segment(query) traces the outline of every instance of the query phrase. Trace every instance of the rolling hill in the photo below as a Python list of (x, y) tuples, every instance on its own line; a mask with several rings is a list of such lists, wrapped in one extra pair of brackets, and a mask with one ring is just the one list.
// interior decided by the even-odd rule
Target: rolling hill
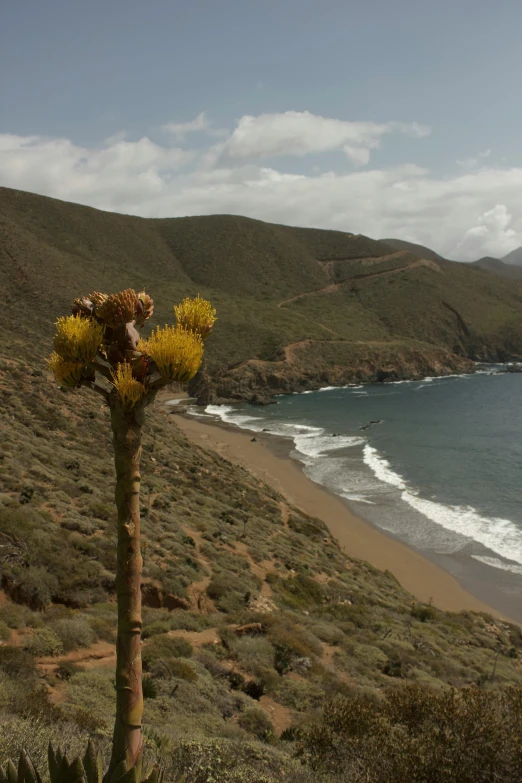
[(417, 377), (469, 370), (472, 360), (505, 360), (522, 355), (522, 283), (491, 276), (487, 271), (435, 258), (418, 257), (409, 244), (398, 249), (364, 236), (325, 230), (294, 228), (230, 215), (163, 219), (147, 219), (115, 214), (6, 188), (0, 189), (0, 263), (4, 292), (0, 321), (7, 343), (23, 340), (39, 361), (48, 351), (55, 316), (68, 312), (72, 298), (94, 289), (113, 291), (126, 287), (145, 288), (154, 296), (159, 323), (170, 317), (172, 303), (184, 295), (200, 293), (213, 301), (220, 317), (208, 349), (207, 362), (194, 387), (202, 400), (246, 399), (264, 403), (271, 394), (350, 382)]
[[(514, 355), (519, 350), (521, 288), (483, 271), (398, 251), (358, 235), (283, 227), (232, 217), (148, 220), (114, 215), (16, 191), (0, 190), (0, 764), (27, 746), (35, 763), (42, 764), (49, 740), (76, 754), (90, 736), (107, 752), (114, 709), (115, 624), (115, 508), (113, 503), (113, 461), (106, 408), (85, 389), (69, 393), (55, 388), (42, 358), (49, 353), (54, 319), (67, 311), (72, 297), (96, 287), (115, 290), (146, 285), (157, 301), (154, 324), (169, 317), (172, 301), (187, 293), (208, 294), (220, 309), (217, 333), (208, 341), (211, 377), (203, 391), (247, 396), (286, 382), (296, 388), (315, 385), (323, 378), (428, 372), (468, 366), (468, 355)], [(449, 723), (451, 737), (461, 737), (470, 714), (476, 744), (490, 763), (506, 768), (506, 712), (498, 708), (504, 687), (520, 685), (522, 638), (519, 627), (473, 612), (445, 612), (414, 600), (389, 572), (381, 571), (344, 553), (321, 520), (305, 515), (274, 489), (220, 455), (188, 442), (158, 400), (147, 417), (140, 470), (143, 561), (145, 731), (148, 756), (167, 766), (166, 780), (178, 780), (190, 769), (190, 781), (343, 783), (347, 764), (356, 770), (350, 781), (377, 779), (359, 763), (374, 758), (391, 758), (398, 780), (411, 780), (418, 756), (399, 747), (402, 767), (397, 767), (397, 737), (406, 736), (402, 723), (415, 716), (413, 741), (425, 756), (439, 716)], [(332, 777), (296, 755), (302, 738), (323, 736), (323, 710), (333, 695), (350, 704), (360, 742)], [(459, 724), (437, 695), (470, 684), (484, 706), (465, 713)], [(496, 746), (482, 742), (498, 723), (503, 741)], [(381, 705), (398, 717), (383, 722)]]
[(442, 256), (441, 256), (426, 246), (399, 239), (387, 238), (379, 241), (397, 250), (406, 250), (420, 257), (426, 258), (431, 260), (438, 261), (444, 260)]
[(522, 247), (519, 247), (508, 254), (501, 259), (505, 264), (513, 265), (522, 266)]
[(514, 280), (522, 280), (522, 266), (518, 266), (514, 264), (510, 264), (503, 260), (487, 256), (473, 262), (473, 266), (479, 267), (499, 276)]

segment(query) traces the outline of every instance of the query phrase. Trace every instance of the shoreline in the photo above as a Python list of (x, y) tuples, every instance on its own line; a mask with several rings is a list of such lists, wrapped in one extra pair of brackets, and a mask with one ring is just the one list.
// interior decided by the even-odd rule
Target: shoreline
[(308, 515), (322, 519), (347, 556), (366, 561), (380, 570), (389, 570), (412, 596), (423, 603), (431, 600), (438, 609), (457, 612), (465, 610), (484, 612), (511, 622), (516, 622), (500, 609), (494, 608), (464, 588), (454, 576), (424, 555), (355, 513), (347, 501), (306, 476), (300, 463), (289, 455), (292, 448), (290, 439), (266, 433), (251, 433), (220, 421), (210, 421), (182, 413), (174, 413), (170, 408), (169, 413), (181, 431), (194, 443), (213, 450), (233, 463), (241, 465), (258, 478), (271, 486), (295, 506)]

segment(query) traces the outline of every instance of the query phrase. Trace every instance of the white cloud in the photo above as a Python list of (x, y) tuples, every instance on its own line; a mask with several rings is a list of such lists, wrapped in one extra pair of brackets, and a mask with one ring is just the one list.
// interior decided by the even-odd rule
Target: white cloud
[(491, 153), (491, 148), (486, 150), (477, 154), (477, 156), (459, 160), (456, 161), (457, 165), (462, 168), (469, 169), (475, 168), (478, 165), (484, 160), (490, 157)]
[(395, 132), (404, 133), (417, 138), (429, 134), (429, 129), (416, 123), (389, 122), (385, 123), (363, 122), (352, 122), (319, 116), (308, 112), (289, 111), (278, 114), (264, 114), (256, 116), (243, 116), (222, 150), (223, 161), (244, 160), (253, 160), (284, 155), (300, 156), (336, 150), (341, 150), (357, 164), (364, 165), (369, 161), (370, 151), (379, 147), (382, 136)]
[(227, 131), (213, 128), (205, 112), (201, 112), (194, 120), (182, 123), (176, 122), (170, 122), (163, 125), (161, 129), (171, 135), (176, 141), (180, 142), (184, 140), (189, 133), (202, 132), (210, 136), (222, 136), (227, 134)]
[(392, 128), (418, 136), (426, 132), (422, 127), (392, 123), (376, 126), (372, 123), (347, 123), (327, 120), (309, 115), (306, 123), (281, 132), (265, 135), (258, 133), (260, 127), (277, 128), (279, 122), (256, 125), (255, 118), (241, 119), (236, 128), (252, 128), (239, 143), (235, 130), (227, 139), (198, 150), (183, 149), (179, 144), (159, 144), (146, 137), (133, 142), (119, 134), (98, 147), (78, 146), (69, 139), (0, 135), (0, 185), (30, 191), (114, 211), (152, 217), (195, 214), (234, 213), (280, 223), (362, 232), (374, 237), (397, 236), (428, 245), (446, 257), (470, 260), (486, 254), (500, 256), (522, 244), (522, 168), (492, 168), (468, 169), (451, 178), (440, 179), (413, 163), (347, 172), (343, 170), (305, 169), (311, 173), (288, 172), (281, 166), (259, 164), (266, 155), (285, 154), (297, 136), (299, 155), (348, 147), (350, 155), (365, 163), (372, 147)]
[(461, 243), (459, 243), (458, 250), (460, 254), (467, 258), (477, 258), (481, 255), (490, 255), (503, 257), (520, 245), (520, 238), (516, 231), (509, 227), (513, 218), (504, 204), (497, 204), (491, 209), (483, 213), (478, 219), (476, 225), (468, 229)]

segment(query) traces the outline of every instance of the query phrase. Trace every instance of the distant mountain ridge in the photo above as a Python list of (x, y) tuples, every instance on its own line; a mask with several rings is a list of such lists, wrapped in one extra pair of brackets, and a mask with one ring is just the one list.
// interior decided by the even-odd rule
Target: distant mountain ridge
[(513, 265), (522, 266), (522, 246), (512, 251), (501, 259), (505, 264)]
[(68, 311), (73, 298), (93, 290), (116, 291), (126, 287), (148, 290), (155, 300), (155, 324), (172, 320), (172, 304), (187, 295), (199, 294), (213, 300), (219, 318), (206, 352), (206, 365), (192, 388), (201, 401), (248, 400), (261, 403), (270, 401), (271, 395), (356, 382), (413, 378), (472, 370), (474, 360), (503, 361), (522, 357), (522, 281), (504, 279), (477, 266), (447, 261), (424, 247), (393, 240), (385, 242), (346, 232), (284, 226), (229, 214), (153, 220), (111, 213), (32, 194), (0, 187), (0, 265), (3, 297), (0, 318), (5, 344), (24, 345), (37, 365), (50, 350), (54, 318)]
[[(479, 267), (494, 274), (510, 279), (522, 279), (522, 247), (520, 247), (500, 259), (489, 256), (485, 256), (471, 263), (472, 266)], [(403, 240), (390, 238), (379, 240), (388, 246), (393, 248), (407, 251), (424, 258), (439, 261), (445, 260), (444, 258), (428, 247)]]
[(493, 273), (509, 279), (515, 279), (522, 280), (522, 265), (520, 266), (514, 264), (510, 264), (504, 260), (486, 256), (472, 263), (472, 266), (481, 268)]

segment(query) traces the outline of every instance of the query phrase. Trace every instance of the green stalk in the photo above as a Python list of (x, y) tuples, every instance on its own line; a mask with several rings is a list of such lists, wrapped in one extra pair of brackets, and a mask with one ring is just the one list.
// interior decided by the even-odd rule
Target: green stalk
[(142, 755), (142, 740), (141, 729), (143, 710), (141, 640), (142, 619), (141, 614), (141, 585), (142, 559), (140, 549), (140, 512), (139, 503), (140, 481), (141, 433), (145, 417), (144, 403), (139, 403), (131, 410), (124, 410), (117, 399), (111, 398), (111, 421), (116, 473), (116, 485), (115, 498), (118, 516), (117, 573), (116, 581), (118, 616), (116, 678), (116, 710), (111, 761), (107, 775), (107, 780), (117, 765), (124, 759), (130, 768), (139, 763)]

